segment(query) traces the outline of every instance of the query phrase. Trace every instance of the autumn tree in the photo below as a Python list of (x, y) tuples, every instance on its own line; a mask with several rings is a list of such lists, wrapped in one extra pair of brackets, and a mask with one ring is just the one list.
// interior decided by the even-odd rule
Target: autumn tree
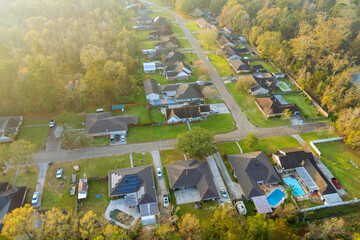
[(46, 212), (45, 214), (41, 215), (42, 225), (42, 233), (41, 235), (45, 237), (47, 239), (66, 239), (70, 238), (75, 235), (75, 230), (74, 226), (76, 226), (76, 222), (74, 221), (74, 217), (72, 212), (63, 213), (61, 210), (57, 208), (53, 208), (52, 210)]
[(213, 29), (209, 29), (211, 30), (205, 29), (200, 31), (199, 38), (208, 48), (215, 47), (217, 46), (217, 41), (216, 43), (219, 34), (217, 29), (215, 28)]
[(333, 218), (331, 219), (325, 220), (321, 223), (320, 224), (316, 223), (313, 223), (309, 224), (308, 229), (309, 232), (306, 235), (307, 238), (312, 239), (333, 239), (340, 238), (342, 237), (345, 230), (345, 223), (344, 219)]
[(257, 135), (254, 133), (250, 133), (244, 138), (244, 142), (247, 147), (252, 148), (256, 147), (257, 146), (259, 141)]
[(282, 112), (281, 119), (285, 119), (283, 120), (287, 119), (290, 119), (292, 115), (292, 111), (291, 113), (290, 109), (286, 109)]
[(7, 237), (14, 239), (21, 239), (25, 237), (28, 239), (35, 239), (34, 234), (36, 234), (35, 229), (36, 221), (37, 215), (36, 217), (36, 212), (34, 208), (28, 204), (23, 207), (14, 209), (13, 211), (5, 215), (3, 222), (2, 234)]
[(168, 224), (162, 224), (157, 228), (156, 232), (156, 236), (157, 236), (162, 240), (170, 240), (174, 231), (175, 231), (174, 227), (173, 227)]
[(96, 214), (91, 211), (88, 211), (83, 217), (79, 219), (78, 228), (79, 226), (79, 232), (82, 238), (85, 239), (91, 238), (95, 233), (95, 231), (98, 226), (97, 222), (97, 218)]
[(128, 234), (123, 228), (109, 224), (102, 230), (102, 234), (106, 240), (129, 240), (131, 239)]
[(216, 145), (212, 142), (214, 141), (213, 134), (204, 129), (199, 127), (195, 127), (190, 131), (178, 135), (177, 139), (178, 143), (176, 144), (176, 148), (184, 153), (189, 155), (191, 158), (195, 157), (201, 159), (210, 155), (217, 152)]
[(179, 232), (182, 237), (182, 239), (191, 240), (200, 239), (201, 237), (201, 228), (199, 219), (190, 213), (186, 213), (188, 214), (183, 215), (178, 224)]
[(12, 162), (17, 166), (25, 165), (27, 173), (29, 171), (27, 166), (33, 162), (33, 157), (35, 150), (35, 145), (32, 143), (28, 141), (21, 139), (18, 140), (13, 142), (10, 146), (10, 154)]
[(251, 88), (251, 86), (255, 84), (254, 80), (252, 76), (248, 76), (244, 77), (239, 77), (237, 81), (236, 82), (235, 88), (238, 90), (247, 91)]

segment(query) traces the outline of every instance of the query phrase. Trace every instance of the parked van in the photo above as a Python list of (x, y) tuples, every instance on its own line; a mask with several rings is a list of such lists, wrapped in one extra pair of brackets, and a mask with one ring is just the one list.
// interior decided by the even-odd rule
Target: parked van
[(243, 201), (240, 201), (236, 202), (236, 208), (239, 214), (246, 215), (247, 213), (247, 211)]

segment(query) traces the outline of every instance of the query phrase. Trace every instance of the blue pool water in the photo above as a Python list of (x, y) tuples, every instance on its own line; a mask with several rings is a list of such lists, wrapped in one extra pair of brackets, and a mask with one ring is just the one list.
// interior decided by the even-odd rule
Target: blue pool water
[(277, 189), (275, 190), (267, 197), (267, 201), (268, 201), (270, 206), (275, 207), (282, 199), (285, 195), (281, 190)]
[(296, 179), (289, 177), (285, 177), (284, 180), (286, 184), (290, 187), (292, 186), (293, 188), (292, 193), (293, 191), (294, 196), (298, 196), (305, 195), (305, 192), (304, 191)]

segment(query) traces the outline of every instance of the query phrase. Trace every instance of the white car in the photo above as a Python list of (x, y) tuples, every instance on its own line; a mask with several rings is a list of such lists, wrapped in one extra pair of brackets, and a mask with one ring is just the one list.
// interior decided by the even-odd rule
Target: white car
[(63, 168), (59, 168), (57, 171), (56, 176), (57, 179), (60, 179), (62, 176), (63, 172)]
[(225, 188), (221, 189), (222, 196), (225, 198), (229, 197), (228, 196), (228, 195), (225, 189), (223, 189)]
[(49, 124), (50, 129), (51, 128), (55, 126), (55, 120), (51, 120)]
[(162, 172), (160, 168), (157, 168), (156, 173), (158, 177), (162, 177)]
[(169, 202), (168, 195), (166, 194), (163, 195), (164, 207), (169, 207)]
[(38, 203), (39, 197), (39, 192), (35, 191), (33, 194), (32, 201), (31, 200), (32, 205), (34, 205)]

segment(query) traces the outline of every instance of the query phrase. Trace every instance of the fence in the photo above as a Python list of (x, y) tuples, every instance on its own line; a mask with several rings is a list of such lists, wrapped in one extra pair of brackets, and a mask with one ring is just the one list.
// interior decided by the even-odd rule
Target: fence
[(337, 138), (324, 139), (320, 140), (310, 141), (310, 143), (311, 147), (315, 150), (318, 156), (321, 156), (321, 152), (319, 150), (315, 145), (317, 143), (327, 142), (341, 140), (344, 138), (340, 137), (335, 137)]
[(360, 202), (360, 200), (356, 198), (353, 200), (345, 202), (341, 202), (325, 205), (318, 206), (305, 209), (301, 209), (300, 212), (303, 212), (316, 210), (324, 208), (326, 208), (338, 206), (351, 204)]
[(252, 58), (248, 59), (249, 62), (258, 61), (263, 61), (268, 62), (270, 61), (266, 58)]

